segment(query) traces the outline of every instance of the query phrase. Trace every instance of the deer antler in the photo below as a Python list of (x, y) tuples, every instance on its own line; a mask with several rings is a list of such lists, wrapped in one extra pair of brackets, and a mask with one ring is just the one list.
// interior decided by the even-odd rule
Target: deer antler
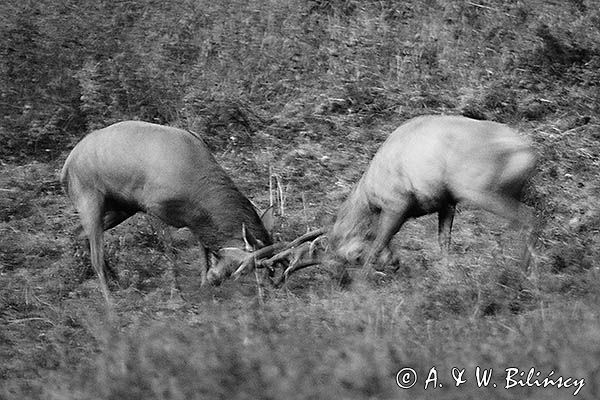
[(277, 281), (273, 282), (274, 287), (279, 287), (282, 283), (286, 281), (291, 273), (295, 272), (300, 270), (311, 266), (320, 264), (322, 262), (319, 260), (313, 260), (309, 261), (305, 261), (296, 263), (289, 266), (282, 274)]
[[(258, 268), (270, 268), (277, 263), (287, 259), (291, 256), (297, 254), (300, 246), (311, 241), (310, 250), (310, 254), (312, 255), (313, 242), (328, 231), (325, 227), (309, 232), (301, 236), (290, 242), (283, 242), (264, 247), (254, 252), (247, 257), (236, 271), (232, 275), (233, 279), (238, 279), (246, 270), (253, 267)], [(288, 267), (284, 273), (288, 275), (292, 272), (302, 268), (296, 268), (291, 269), (297, 261), (291, 263), (292, 265)], [(309, 265), (313, 265), (319, 263), (314, 261)]]

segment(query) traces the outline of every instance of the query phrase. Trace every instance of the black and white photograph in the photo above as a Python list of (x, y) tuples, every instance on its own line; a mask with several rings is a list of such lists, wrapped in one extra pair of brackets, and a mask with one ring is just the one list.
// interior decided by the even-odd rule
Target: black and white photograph
[(0, 400), (239, 400), (600, 399), (600, 0), (4, 0), (0, 2)]

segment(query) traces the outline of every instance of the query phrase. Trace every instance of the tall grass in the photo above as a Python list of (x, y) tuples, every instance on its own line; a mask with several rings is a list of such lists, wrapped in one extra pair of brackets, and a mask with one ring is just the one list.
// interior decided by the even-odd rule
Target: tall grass
[[(349, 292), (305, 293), (301, 298), (291, 294), (275, 293), (262, 304), (239, 299), (227, 304), (209, 305), (193, 314), (185, 322), (178, 318), (153, 317), (149, 322), (141, 319), (122, 330), (104, 327), (94, 328), (100, 344), (97, 358), (75, 374), (62, 372), (51, 385), (54, 398), (202, 399), (207, 398), (253, 399), (258, 398), (460, 398), (572, 398), (575, 388), (505, 387), (505, 368), (518, 368), (527, 373), (532, 366), (544, 378), (553, 370), (557, 375), (586, 380), (578, 398), (593, 399), (598, 393), (599, 341), (597, 304), (554, 302), (532, 311), (518, 314), (507, 313), (495, 318), (475, 318), (460, 312), (456, 314), (442, 311), (433, 319), (424, 319), (418, 307), (420, 295), (408, 289), (405, 283), (392, 282), (382, 288), (358, 287)], [(395, 382), (397, 372), (406, 367), (414, 369), (419, 375), (418, 385), (411, 389), (400, 389)], [(476, 367), (494, 371), (497, 387), (478, 387), (475, 377)], [(435, 366), (442, 387), (424, 389), (426, 378)], [(451, 374), (452, 368), (464, 369), (467, 382), (456, 389)]]
[[(0, 113), (0, 311), (0, 398), (108, 399), (303, 398), (377, 399), (408, 398), (573, 398), (573, 388), (503, 387), (502, 374), (511, 366), (586, 380), (577, 398), (596, 399), (600, 396), (598, 236), (598, 145), (600, 9), (595, 1), (374, 1), (342, 0), (280, 1), (65, 1), (1, 2), (0, 6)], [(403, 268), (380, 281), (339, 288), (324, 267), (299, 272), (282, 290), (268, 290), (260, 300), (252, 278), (209, 289), (200, 287), (195, 242), (190, 236), (139, 216), (105, 234), (107, 258), (120, 277), (111, 287), (116, 306), (115, 321), (107, 321), (89, 260), (72, 237), (77, 218), (55, 178), (66, 150), (87, 131), (121, 119), (141, 119), (194, 129), (204, 135), (221, 163), (244, 193), (264, 208), (268, 203), (269, 172), (278, 174), (287, 203), (276, 230), (276, 238), (290, 239), (309, 227), (327, 226), (383, 139), (407, 117), (428, 113), (460, 114), (508, 122), (533, 140), (541, 160), (526, 202), (535, 209), (541, 225), (534, 277), (526, 276), (515, 266), (522, 239), (503, 222), (465, 206), (456, 218), (450, 264), (443, 263), (435, 238), (437, 224), (430, 217), (406, 223), (393, 245)], [(494, 369), (498, 388), (477, 388), (473, 375), (477, 366)], [(402, 390), (395, 383), (398, 370), (413, 367), (420, 378), (414, 389)], [(177, 268), (184, 302), (169, 291), (169, 268)], [(442, 387), (424, 390), (425, 379), (435, 365)], [(451, 368), (465, 368), (468, 383), (454, 387)]]
[(39, 158), (56, 157), (69, 140), (114, 121), (131, 118), (180, 125), (208, 132), (214, 146), (225, 146), (230, 135), (245, 137), (261, 129), (286, 125), (292, 117), (314, 117), (314, 111), (350, 117), (346, 122), (363, 124), (394, 115), (410, 116), (424, 109), (461, 112), (506, 122), (524, 118), (534, 120), (556, 113), (559, 108), (572, 104), (561, 101), (566, 92), (577, 101), (578, 112), (589, 113), (596, 108), (594, 94), (577, 91), (576, 87), (597, 85), (600, 35), (597, 27), (598, 11), (594, 1), (572, 1), (562, 4), (547, 1), (513, 2), (414, 1), (403, 3), (388, 1), (261, 1), (233, 0), (222, 2), (184, 0), (159, 4), (153, 0), (120, 3), (65, 0), (61, 2), (4, 3), (1, 30), (3, 36), (2, 83), (3, 136), (9, 145), (2, 155), (8, 157), (35, 155)]

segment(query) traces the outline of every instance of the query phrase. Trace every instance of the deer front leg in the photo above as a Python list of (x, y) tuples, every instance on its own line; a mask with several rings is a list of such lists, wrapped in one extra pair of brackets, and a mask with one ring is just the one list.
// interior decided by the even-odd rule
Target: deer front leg
[(388, 247), (390, 241), (394, 234), (398, 232), (401, 227), (406, 220), (406, 215), (404, 211), (382, 210), (379, 220), (379, 225), (377, 230), (377, 234), (363, 266), (365, 274), (368, 274), (372, 268), (379, 269), (374, 264), (378, 261), (378, 257), (383, 250)]

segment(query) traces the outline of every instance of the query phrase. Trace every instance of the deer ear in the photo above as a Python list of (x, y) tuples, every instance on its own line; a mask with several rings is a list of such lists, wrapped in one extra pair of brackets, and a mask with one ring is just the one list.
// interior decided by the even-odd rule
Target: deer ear
[(242, 224), (242, 236), (245, 244), (246, 250), (246, 251), (251, 252), (255, 251), (256, 249), (261, 247), (263, 246), (262, 242), (255, 238), (249, 230), (247, 229), (245, 224)]
[(272, 235), (275, 221), (274, 208), (272, 205), (264, 211), (260, 217), (262, 223), (265, 228), (268, 232), (271, 237)]

